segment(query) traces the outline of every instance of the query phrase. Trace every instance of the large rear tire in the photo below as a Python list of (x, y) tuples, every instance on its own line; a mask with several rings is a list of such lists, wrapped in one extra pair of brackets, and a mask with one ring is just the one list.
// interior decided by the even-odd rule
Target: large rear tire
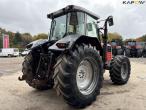
[(111, 79), (114, 84), (121, 85), (126, 84), (128, 81), (130, 76), (131, 68), (130, 62), (128, 58), (124, 56), (119, 55), (119, 56), (114, 57), (111, 61), (110, 74)]
[(70, 105), (77, 108), (83, 108), (89, 105), (94, 101), (96, 100), (96, 96), (100, 94), (100, 89), (102, 84), (103, 74), (103, 67), (101, 59), (98, 53), (93, 47), (84, 45), (79, 45), (81, 46), (76, 45), (76, 48), (70, 52), (70, 54), (63, 55), (63, 57), (59, 59), (58, 60), (57, 64), (55, 71), (56, 76), (55, 79), (55, 87), (63, 96), (63, 97), (69, 105)]
[(22, 72), (24, 76), (25, 74), (26, 79), (25, 77), (26, 83), (28, 83), (28, 85), (38, 90), (45, 90), (53, 88), (54, 82), (53, 80), (47, 81), (46, 82), (42, 80), (37, 80), (35, 77), (34, 69), (37, 69), (33, 67), (34, 64), (32, 55), (31, 54), (30, 52), (24, 59), (24, 61), (22, 65)]

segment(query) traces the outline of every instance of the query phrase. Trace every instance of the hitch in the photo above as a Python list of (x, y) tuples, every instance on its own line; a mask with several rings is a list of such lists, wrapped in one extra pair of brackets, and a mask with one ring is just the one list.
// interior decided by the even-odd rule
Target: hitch
[(18, 80), (21, 81), (22, 81), (26, 79), (26, 75), (22, 75), (21, 78), (19, 75)]

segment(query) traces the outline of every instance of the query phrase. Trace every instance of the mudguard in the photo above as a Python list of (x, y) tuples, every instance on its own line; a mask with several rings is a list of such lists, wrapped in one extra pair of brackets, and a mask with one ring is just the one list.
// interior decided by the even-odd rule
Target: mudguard
[(48, 42), (48, 39), (40, 39), (35, 41), (34, 41), (30, 43), (25, 47), (30, 50), (43, 44)]
[[(63, 38), (55, 43), (51, 46), (50, 45), (49, 50), (60, 51), (68, 50), (72, 48), (73, 48), (76, 43), (81, 44), (79, 43), (91, 44), (92, 46), (96, 46), (97, 51), (98, 50), (101, 50), (102, 52), (102, 47), (100, 42), (99, 41), (96, 37), (83, 36), (83, 35), (74, 34), (72, 35), (68, 35)], [(56, 44), (58, 43), (65, 43), (69, 45), (65, 48), (58, 48)]]

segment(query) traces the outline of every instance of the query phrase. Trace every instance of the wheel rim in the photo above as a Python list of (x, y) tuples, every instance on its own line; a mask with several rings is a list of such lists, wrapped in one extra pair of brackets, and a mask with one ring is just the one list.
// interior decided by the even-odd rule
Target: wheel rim
[(124, 80), (127, 78), (128, 74), (128, 68), (126, 67), (128, 67), (127, 63), (124, 62), (121, 67), (121, 75)]
[(87, 58), (87, 59), (82, 60), (78, 67), (76, 77), (77, 85), (80, 92), (85, 95), (88, 95), (94, 91), (97, 83), (98, 78), (97, 73), (97, 71), (95, 69), (99, 68), (97, 66), (96, 68), (94, 67), (95, 63)]

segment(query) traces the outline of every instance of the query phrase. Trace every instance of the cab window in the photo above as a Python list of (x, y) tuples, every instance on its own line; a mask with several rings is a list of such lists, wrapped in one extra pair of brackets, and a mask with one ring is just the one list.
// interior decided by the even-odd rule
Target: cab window
[(87, 36), (92, 37), (97, 37), (96, 26), (96, 20), (91, 17), (92, 16), (87, 15), (87, 21), (86, 28), (86, 32)]
[(69, 18), (68, 33), (78, 34), (85, 35), (85, 27), (84, 23), (85, 19), (84, 21), (84, 16), (85, 14), (81, 12), (71, 12), (70, 14), (69, 12), (69, 17), (67, 18)]
[(58, 40), (64, 37), (64, 36), (66, 32), (66, 15), (65, 15), (55, 18), (53, 24), (52, 22), (53, 27), (52, 25), (53, 29), (53, 32), (51, 33), (53, 33), (50, 40)]

